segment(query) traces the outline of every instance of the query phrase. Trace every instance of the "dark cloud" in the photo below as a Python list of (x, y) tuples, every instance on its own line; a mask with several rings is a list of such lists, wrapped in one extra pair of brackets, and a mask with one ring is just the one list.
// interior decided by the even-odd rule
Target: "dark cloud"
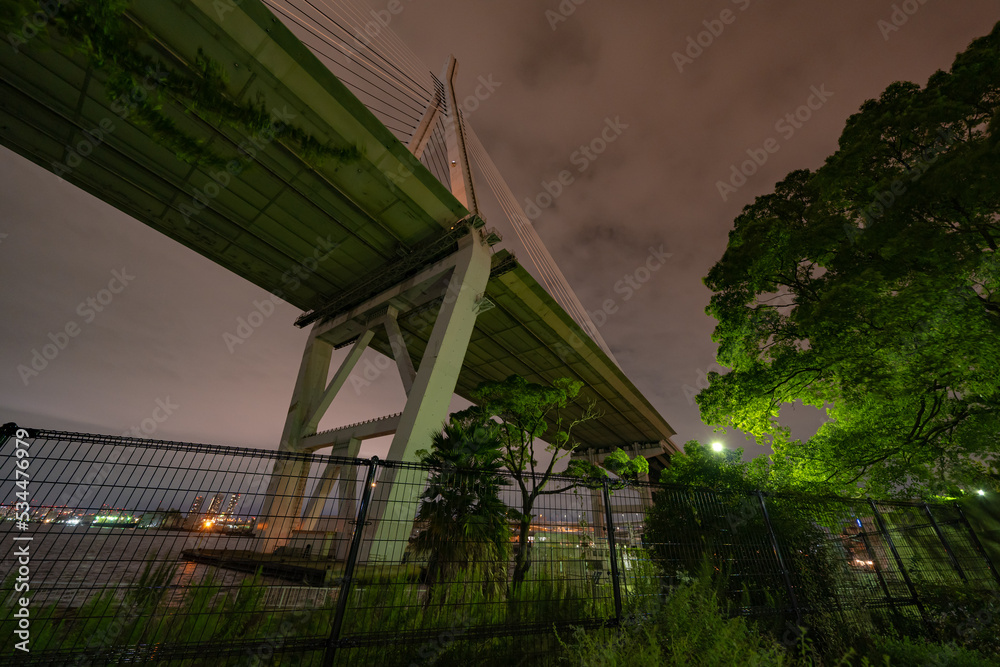
[(587, 85), (594, 81), (601, 62), (602, 50), (602, 40), (598, 30), (582, 21), (568, 21), (566, 25), (556, 24), (558, 29), (553, 31), (546, 24), (531, 22), (532, 28), (524, 32), (524, 42), (521, 53), (517, 54), (514, 70), (517, 80), (523, 83), (528, 90), (541, 91), (550, 95), (561, 89)]

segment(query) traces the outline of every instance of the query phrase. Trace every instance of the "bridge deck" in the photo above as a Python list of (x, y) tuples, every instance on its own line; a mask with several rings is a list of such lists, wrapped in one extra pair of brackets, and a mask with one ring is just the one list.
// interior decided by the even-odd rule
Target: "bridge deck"
[[(303, 310), (313, 310), (449, 232), (468, 212), (299, 40), (257, 0), (246, 0), (223, 14), (211, 0), (137, 0), (126, 17), (152, 34), (140, 47), (172, 70), (196, 72), (200, 50), (223, 69), (229, 98), (243, 102), (262, 100), (276, 119), (302, 129), (321, 143), (356, 150), (356, 157), (318, 161), (302, 157), (288, 141), (255, 137), (252, 158), (244, 151), (249, 134), (190, 108), (185, 100), (161, 94), (162, 110), (184, 133), (239, 166), (238, 176), (220, 179), (218, 168), (195, 166), (181, 159), (146, 125), (137, 124), (108, 98), (106, 74), (91, 67), (85, 57), (41, 36), (15, 51), (0, 48), (0, 143)], [(456, 392), (465, 397), (478, 382), (518, 373), (536, 382), (566, 376), (583, 379), (604, 416), (578, 433), (585, 444), (592, 447), (667, 440), (673, 431), (605, 354), (522, 267), (518, 266), (490, 280), (487, 296), (498, 306), (480, 316)], [(401, 324), (413, 337), (412, 357), (418, 363), (430, 330), (425, 319), (403, 317)], [(149, 96), (161, 93), (152, 80), (143, 89)], [(388, 351), (385, 339), (376, 339), (375, 348)], [(322, 258), (313, 271), (312, 259)]]

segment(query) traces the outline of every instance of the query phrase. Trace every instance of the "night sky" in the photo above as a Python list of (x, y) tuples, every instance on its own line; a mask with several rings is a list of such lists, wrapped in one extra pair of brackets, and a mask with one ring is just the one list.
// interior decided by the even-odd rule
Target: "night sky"
[[(573, 180), (535, 219), (535, 227), (587, 309), (595, 313), (610, 299), (613, 312), (594, 316), (624, 371), (677, 431), (675, 442), (716, 437), (700, 420), (692, 396), (714, 363), (713, 322), (703, 311), (711, 295), (700, 280), (722, 255), (733, 220), (742, 208), (793, 169), (818, 167), (833, 152), (846, 118), (896, 79), (923, 83), (1000, 19), (996, 0), (800, 1), (733, 0), (658, 2), (591, 0), (403, 0), (389, 25), (435, 74), (451, 52), (459, 59), (458, 95), (471, 95), (484, 79), (494, 87), (469, 118), (523, 207), (566, 169)], [(292, 326), (299, 311), (284, 304), (231, 354), (223, 340), (267, 293), (10, 152), (0, 148), (0, 327), (0, 419), (30, 426), (120, 434), (158, 414), (170, 413), (149, 437), (271, 448), (277, 446), (307, 332)], [(405, 398), (398, 378), (385, 374), (371, 387), (343, 392), (321, 426), (325, 428), (400, 411)], [(24, 380), (18, 370), (56, 333), (75, 323), (81, 330), (38, 375)], [(623, 286), (654, 250), (671, 255), (638, 290)], [(786, 415), (795, 435), (807, 435), (819, 413), (804, 408)], [(618, 128), (601, 154), (585, 159), (580, 147), (591, 144), (609, 124)], [(732, 169), (755, 156), (762, 165), (744, 182), (732, 178)], [(110, 284), (120, 291), (99, 311), (86, 304)], [(361, 453), (384, 455), (388, 442), (370, 442)], [(742, 444), (741, 435), (720, 436), (730, 447)], [(389, 1), (369, 0), (372, 9), (385, 10)], [(488, 223), (504, 229), (485, 206)]]

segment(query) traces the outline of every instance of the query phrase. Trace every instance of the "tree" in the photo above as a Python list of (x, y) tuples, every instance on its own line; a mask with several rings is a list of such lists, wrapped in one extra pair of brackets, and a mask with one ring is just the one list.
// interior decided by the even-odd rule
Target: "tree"
[[(955, 60), (950, 72), (936, 72), (924, 88), (906, 82), (891, 84), (877, 100), (869, 100), (847, 121), (838, 149), (817, 172), (794, 171), (737, 217), (725, 254), (704, 280), (715, 293), (707, 310), (718, 322), (713, 339), (720, 344), (717, 358), (732, 372), (710, 374), (710, 385), (696, 398), (706, 422), (748, 431), (774, 446), (776, 463), (804, 484), (857, 493), (859, 484), (870, 494), (953, 492), (955, 487), (998, 480), (1000, 413), (1000, 267), (996, 253), (1000, 228), (1000, 23), (989, 35), (977, 40)], [(780, 406), (798, 401), (827, 410), (828, 420), (808, 442), (792, 442), (778, 422)]]
[(500, 487), (507, 483), (500, 471), (502, 464), (497, 425), (490, 421), (453, 419), (432, 440), (432, 449), (417, 452), (422, 462), (435, 468), (422, 495), (416, 521), (422, 526), (413, 543), (414, 552), (428, 559), (426, 578), (429, 603), (435, 583), (456, 582), (458, 571), (463, 570), (482, 578), (484, 592), (491, 596), (502, 592), (507, 579), (511, 531), (507, 515), (509, 509), (499, 498)]
[(781, 471), (761, 456), (745, 463), (742, 449), (715, 452), (694, 440), (684, 445), (684, 455), (671, 458), (671, 466), (661, 473), (660, 482), (665, 485), (654, 497), (654, 504), (646, 513), (643, 540), (669, 580), (679, 568), (693, 574), (708, 563), (715, 572), (719, 593), (740, 606), (761, 609), (787, 608), (791, 603), (784, 589), (771, 590), (761, 583), (760, 545), (773, 530), (783, 549), (783, 558), (793, 577), (799, 604), (820, 607), (836, 599), (843, 589), (844, 556), (830, 536), (839, 532), (846, 505), (818, 497), (788, 494), (788, 483)]
[[(670, 466), (661, 472), (659, 482), (667, 486), (654, 495), (654, 505), (646, 513), (644, 539), (668, 576), (675, 574), (670, 568), (680, 567), (691, 573), (696, 572), (708, 556), (712, 562), (731, 562), (741, 538), (733, 536), (738, 533), (759, 531), (763, 528), (758, 501), (754, 494), (769, 484), (771, 470), (765, 458), (759, 457), (748, 463), (742, 461), (742, 449), (716, 452), (695, 440), (684, 444), (684, 455), (672, 457)], [(705, 488), (714, 493), (705, 494)]]
[[(540, 496), (558, 494), (582, 485), (598, 483), (607, 478), (609, 470), (624, 479), (648, 472), (648, 462), (640, 456), (630, 460), (624, 452), (608, 456), (606, 470), (582, 460), (571, 460), (564, 474), (581, 480), (548, 487), (557, 463), (571, 455), (580, 444), (573, 437), (573, 428), (599, 416), (591, 402), (581, 411), (568, 409), (578, 401), (584, 383), (567, 379), (558, 379), (549, 386), (529, 383), (522, 377), (514, 375), (501, 382), (484, 382), (472, 393), (477, 405), (455, 416), (461, 419), (495, 419), (502, 448), (502, 461), (517, 485), (520, 498), (520, 507), (514, 512), (518, 523), (518, 543), (512, 580), (515, 587), (522, 583), (531, 565), (530, 554), (527, 547), (534, 506)], [(541, 469), (536, 458), (536, 442), (543, 440), (539, 447), (552, 455), (548, 464)]]
[(773, 483), (771, 467), (765, 458), (758, 457), (749, 462), (743, 462), (743, 448), (715, 452), (697, 441), (692, 440), (684, 444), (684, 456), (671, 457), (670, 466), (662, 471), (659, 478), (660, 483), (704, 488), (716, 491), (727, 491), (752, 492), (769, 488)]

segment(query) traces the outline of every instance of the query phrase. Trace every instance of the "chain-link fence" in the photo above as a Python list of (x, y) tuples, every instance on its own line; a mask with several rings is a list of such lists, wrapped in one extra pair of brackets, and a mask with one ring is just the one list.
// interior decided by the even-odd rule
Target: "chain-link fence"
[(775, 625), (796, 627), (818, 614), (862, 616), (875, 627), (905, 628), (922, 622), (922, 599), (940, 589), (960, 585), (1000, 591), (1000, 578), (958, 506), (787, 497), (553, 477), (533, 501), (529, 496), (540, 480), (496, 470), (437, 469), (414, 464), (7, 427), (0, 438), (5, 485), (0, 506), (0, 573), (4, 573), (0, 662), (70, 664), (157, 662), (165, 664), (430, 664), (446, 655), (472, 665), (483, 655), (521, 657), (555, 649), (571, 627), (607, 628), (653, 612), (674, 583), (707, 565), (715, 570), (732, 611)]

